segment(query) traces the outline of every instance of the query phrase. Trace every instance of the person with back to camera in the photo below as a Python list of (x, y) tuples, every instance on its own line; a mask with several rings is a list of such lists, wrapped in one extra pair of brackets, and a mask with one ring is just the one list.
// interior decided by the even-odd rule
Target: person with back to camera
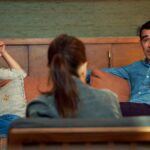
[(93, 88), (89, 86), (85, 83), (86, 78), (87, 62), (85, 51), (85, 46), (80, 40), (75, 37), (64, 34), (54, 39), (51, 43), (48, 49), (48, 56), (49, 78), (49, 82), (53, 85), (51, 90), (45, 92), (35, 100), (28, 104), (26, 112), (27, 117), (37, 117), (60, 118), (77, 118), (75, 117), (82, 118), (117, 118), (121, 117), (120, 107), (116, 95), (110, 91), (104, 90), (98, 90)]
[(23, 79), (25, 78), (26, 74), (17, 62), (12, 57), (7, 51), (5, 48), (5, 43), (1, 41), (0, 42), (0, 57), (4, 59), (9, 66), (9, 68), (0, 68), (0, 137), (7, 136), (7, 131), (9, 126), (11, 122), (21, 117), (25, 117), (26, 103), (26, 101), (24, 91), (24, 81)]

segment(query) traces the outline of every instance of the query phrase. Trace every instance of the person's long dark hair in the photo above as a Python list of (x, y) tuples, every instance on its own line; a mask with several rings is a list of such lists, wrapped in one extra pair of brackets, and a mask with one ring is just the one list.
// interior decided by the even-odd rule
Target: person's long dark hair
[(77, 90), (76, 85), (73, 79), (73, 76), (79, 77), (78, 72), (77, 72), (80, 65), (86, 62), (87, 61), (85, 51), (85, 47), (83, 43), (78, 39), (74, 37), (65, 34), (59, 36), (52, 41), (48, 49), (48, 64), (50, 71), (49, 75), (51, 80), (53, 84), (53, 92), (56, 106), (59, 114), (63, 117), (74, 117), (78, 108), (78, 103), (79, 99)]

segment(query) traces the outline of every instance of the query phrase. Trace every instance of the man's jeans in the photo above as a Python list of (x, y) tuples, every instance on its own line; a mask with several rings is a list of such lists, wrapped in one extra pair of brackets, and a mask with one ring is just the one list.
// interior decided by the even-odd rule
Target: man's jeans
[(6, 137), (7, 135), (10, 124), (15, 120), (21, 118), (19, 116), (11, 114), (8, 114), (0, 116), (0, 139), (2, 137)]

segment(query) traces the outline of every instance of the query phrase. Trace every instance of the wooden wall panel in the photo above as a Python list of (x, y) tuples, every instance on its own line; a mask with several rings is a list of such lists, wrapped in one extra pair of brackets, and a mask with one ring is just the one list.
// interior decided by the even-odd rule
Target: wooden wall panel
[(47, 53), (48, 45), (31, 45), (33, 46), (29, 46), (29, 75), (32, 76), (47, 76), (48, 69), (47, 68)]
[[(16, 45), (16, 46), (14, 45), (12, 46), (6, 46), (6, 48), (9, 53), (21, 66), (28, 74), (29, 69), (28, 71), (28, 50), (27, 46), (23, 45), (18, 45), (20, 46)], [(8, 67), (8, 66), (5, 60), (1, 58), (0, 61), (0, 67)]]
[[(29, 71), (31, 76), (43, 76), (47, 75), (47, 66), (46, 68), (47, 62), (47, 53), (48, 45), (30, 45), (29, 48)], [(108, 55), (108, 51), (111, 49), (111, 45), (109, 44), (85, 44), (86, 47), (86, 51), (88, 63), (88, 68), (95, 68), (95, 67), (99, 68), (108, 67), (109, 65)]]
[(141, 47), (139, 43), (128, 43), (126, 44), (113, 44), (112, 49), (111, 63), (111, 67), (118, 67), (127, 65), (133, 63), (135, 61), (136, 61), (140, 60), (144, 58), (144, 55)]
[(109, 51), (111, 48), (111, 44), (86, 44), (86, 51), (88, 62), (88, 68), (95, 68), (95, 67), (99, 68), (108, 67), (109, 65), (109, 61), (108, 57)]
[[(96, 68), (113, 67), (118, 67), (130, 64), (131, 63), (144, 57), (141, 46), (140, 46), (138, 37), (108, 37), (110, 38), (101, 37), (97, 38), (93, 37), (94, 38), (80, 38), (81, 41), (83, 41), (86, 47), (86, 51), (88, 62), (88, 68), (93, 68), (98, 67)], [(52, 39), (0, 39), (1, 40), (2, 40), (6, 43), (8, 51), (12, 54), (12, 55), (21, 65), (28, 73), (28, 75), (35, 76), (43, 76), (47, 75), (47, 52), (48, 46)], [(3, 66), (7, 66), (5, 62), (1, 59), (0, 60), (0, 67)], [(111, 60), (110, 58), (111, 55)]]

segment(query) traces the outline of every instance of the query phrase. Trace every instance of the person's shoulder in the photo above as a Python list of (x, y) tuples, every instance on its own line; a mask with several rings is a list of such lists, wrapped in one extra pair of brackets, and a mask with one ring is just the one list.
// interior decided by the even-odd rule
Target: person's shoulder
[(33, 103), (35, 101), (47, 104), (53, 103), (53, 96), (51, 95), (46, 94), (42, 94), (40, 95), (33, 100)]
[(99, 97), (100, 95), (101, 98), (108, 99), (106, 98), (111, 99), (116, 99), (117, 100), (118, 99), (118, 95), (112, 91), (108, 89), (93, 89), (93, 93)]
[(10, 69), (13, 73), (17, 75), (23, 77), (21, 78), (25, 78), (27, 75), (27, 73), (22, 69), (17, 69), (13, 68), (11, 69)]
[(110, 97), (117, 98), (118, 97), (117, 94), (112, 91), (108, 89), (97, 89), (89, 85), (85, 84), (83, 87), (83, 90), (80, 91), (84, 93), (83, 91), (84, 91), (90, 95), (92, 96), (93, 95), (95, 97)]
[(145, 63), (144, 62), (144, 60), (138, 60), (140, 61), (136, 61), (131, 64), (132, 65), (136, 65)]
[(105, 89), (101, 90), (103, 89), (97, 89), (87, 84), (83, 83), (78, 79), (79, 80), (76, 80), (77, 85), (79, 93), (81, 97), (85, 97), (86, 94), (86, 97), (91, 97), (89, 98), (93, 97), (94, 100), (94, 98), (96, 99), (100, 99), (98, 98), (104, 99), (108, 99), (106, 98), (113, 99), (117, 99), (117, 95), (113, 92), (111, 90)]
[(0, 68), (0, 71), (3, 72), (3, 71), (8, 72), (12, 70), (9, 68), (2, 68), (4, 67)]
[(137, 61), (132, 62), (134, 63), (129, 64), (129, 66), (132, 65), (140, 65), (144, 63), (144, 60), (139, 60)]
[(122, 67), (123, 69), (127, 69), (128, 67), (128, 69), (133, 68), (141, 67), (141, 64), (142, 66), (144, 61), (142, 60), (138, 60), (140, 61), (136, 61), (128, 65)]
[(47, 105), (47, 100), (45, 96), (46, 95), (41, 95), (37, 97), (31, 101), (28, 105), (28, 109), (32, 107), (37, 107), (42, 106), (46, 105), (45, 106)]

